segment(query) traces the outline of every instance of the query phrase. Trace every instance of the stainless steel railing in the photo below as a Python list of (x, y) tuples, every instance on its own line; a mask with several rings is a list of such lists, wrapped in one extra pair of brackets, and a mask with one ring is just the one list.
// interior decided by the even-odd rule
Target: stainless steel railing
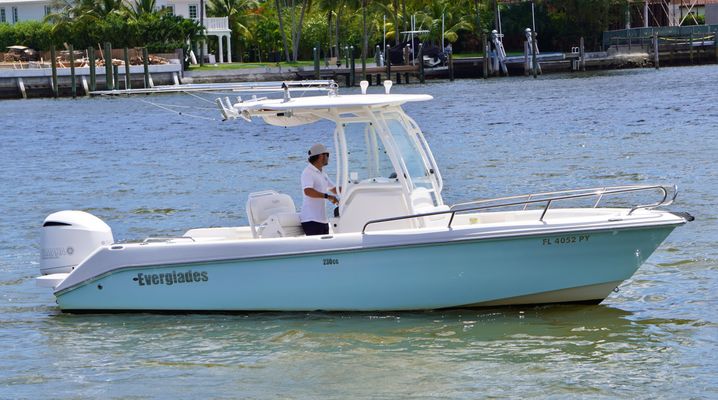
[(601, 201), (608, 195), (612, 195), (650, 191), (656, 191), (660, 193), (660, 198), (656, 203), (634, 205), (629, 211), (629, 215), (639, 209), (647, 209), (670, 205), (674, 202), (678, 192), (677, 186), (653, 185), (634, 185), (630, 186), (622, 186), (566, 190), (562, 191), (547, 192), (478, 200), (452, 205), (449, 210), (370, 220), (363, 226), (362, 233), (363, 235), (369, 225), (402, 220), (450, 214), (450, 218), (447, 227), (451, 227), (456, 213), (509, 207), (522, 206), (524, 211), (529, 205), (545, 203), (538, 221), (543, 221), (546, 214), (554, 202), (573, 199), (597, 197), (592, 208), (597, 208)]

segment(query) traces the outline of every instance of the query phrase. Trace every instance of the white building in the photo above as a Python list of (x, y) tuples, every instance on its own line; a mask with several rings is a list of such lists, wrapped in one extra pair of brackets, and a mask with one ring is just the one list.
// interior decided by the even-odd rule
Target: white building
[(4, 22), (12, 24), (23, 21), (34, 20), (41, 20), (51, 12), (50, 4), (50, 0), (0, 0), (0, 23)]
[[(0, 0), (0, 23), (8, 23), (13, 24), (19, 22), (33, 20), (41, 21), (52, 12), (51, 5), (51, 0)], [(217, 58), (220, 63), (231, 62), (231, 32), (227, 17), (213, 18), (206, 17), (206, 10), (204, 16), (204, 24), (207, 36), (216, 36), (219, 44)], [(157, 8), (169, 8), (173, 14), (199, 21), (201, 17), (199, 0), (157, 0)], [(133, 0), (124, 0), (129, 3)]]

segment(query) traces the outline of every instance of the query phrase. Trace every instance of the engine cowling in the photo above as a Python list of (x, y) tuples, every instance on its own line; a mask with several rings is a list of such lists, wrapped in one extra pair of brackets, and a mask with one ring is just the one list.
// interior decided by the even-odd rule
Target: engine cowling
[(44, 220), (41, 237), (41, 252), (40, 269), (42, 274), (69, 272), (99, 247), (112, 244), (114, 241), (111, 229), (105, 222), (90, 213), (72, 210), (67, 210), (51, 214)]

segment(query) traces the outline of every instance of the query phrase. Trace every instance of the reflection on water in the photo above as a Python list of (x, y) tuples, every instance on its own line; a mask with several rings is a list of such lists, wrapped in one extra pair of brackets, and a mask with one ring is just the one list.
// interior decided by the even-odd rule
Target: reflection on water
[[(674, 209), (696, 215), (696, 221), (674, 231), (635, 276), (599, 306), (564, 306), (399, 313), (261, 313), (230, 315), (70, 315), (57, 313), (51, 294), (35, 285), (39, 226), (47, 214), (61, 209), (82, 209), (109, 223), (117, 240), (135, 240), (150, 236), (176, 235), (194, 227), (246, 224), (244, 205), (248, 192), (273, 188), (288, 193), (299, 203), (299, 177), (307, 145), (317, 142), (331, 143), (331, 126), (325, 124), (288, 130), (265, 125), (186, 119), (151, 108), (133, 98), (0, 101), (4, 127), (0, 132), (0, 208), (0, 398), (182, 398), (365, 398), (600, 397), (604, 398), (717, 397), (718, 337), (718, 226), (715, 215), (718, 175), (713, 167), (718, 149), (718, 115), (714, 102), (718, 68), (712, 67), (606, 72), (543, 77), (430, 83), (422, 86), (394, 86), (394, 92), (434, 94), (434, 103), (408, 105), (408, 111), (423, 128), (446, 181), (444, 196), (447, 203), (527, 192), (624, 184), (679, 184), (680, 192)], [(164, 96), (162, 102), (197, 104), (196, 97)]]
[[(635, 385), (651, 384), (656, 391), (671, 385), (646, 374), (682, 367), (678, 352), (664, 341), (697, 323), (689, 320), (636, 320), (634, 313), (602, 305), (440, 311), (411, 313), (261, 313), (222, 315), (89, 315), (47, 314), (19, 344), (33, 350), (24, 357), (55, 360), (51, 368), (60, 371), (68, 394), (98, 386), (107, 388), (124, 383), (170, 379), (176, 392), (193, 391), (199, 379), (220, 380), (229, 388), (253, 396), (285, 393), (300, 397), (318, 393), (343, 397), (347, 392), (367, 397), (417, 395), (469, 398), (512, 394), (515, 385), (556, 394), (624, 395), (635, 391)], [(19, 373), (6, 380), (10, 387), (30, 385), (53, 386), (54, 379), (48, 376), (39, 381)], [(160, 396), (166, 388), (150, 386), (136, 393)]]

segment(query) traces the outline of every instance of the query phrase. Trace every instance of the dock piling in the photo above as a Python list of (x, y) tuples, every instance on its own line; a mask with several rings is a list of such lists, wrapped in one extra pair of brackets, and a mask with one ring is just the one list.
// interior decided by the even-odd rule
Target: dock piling
[(387, 80), (391, 80), (391, 68), (390, 49), (390, 45), (387, 45), (386, 48), (384, 60), (386, 69)]
[(349, 52), (350, 58), (350, 69), (351, 85), (352, 87), (356, 85), (356, 68), (354, 54), (354, 46), (350, 46)]
[(74, 46), (70, 44), (68, 47), (69, 51), (70, 70), (71, 80), (71, 88), (72, 98), (75, 99), (76, 97), (77, 89), (76, 82), (75, 65), (74, 50)]
[(454, 71), (453, 54), (450, 52), (448, 55), (448, 59), (449, 77), (450, 81), (454, 81)]
[(536, 41), (536, 32), (532, 31), (531, 35), (532, 39), (531, 43), (532, 49), (532, 69), (533, 77), (537, 79), (538, 70), (537, 53), (538, 49)]
[(50, 48), (51, 56), (51, 62), (52, 76), (51, 81), (53, 94), (56, 99), (58, 96), (58, 86), (57, 67), (56, 52), (54, 46)]
[(17, 85), (23, 99), (27, 99), (27, 94), (26, 89), (24, 83), (24, 81), (22, 77), (18, 77), (17, 80)]
[(316, 45), (313, 49), (313, 59), (314, 65), (313, 63), (315, 79), (319, 80), (320, 78), (320, 68), (319, 51), (317, 46)]
[(131, 75), (129, 57), (129, 51), (127, 47), (126, 48), (125, 46), (123, 55), (124, 55), (125, 80), (125, 89), (131, 89)]
[(104, 47), (104, 55), (103, 55), (105, 67), (106, 83), (106, 90), (113, 90), (114, 86), (112, 70), (112, 50), (110, 42), (105, 42)]
[(654, 30), (653, 35), (653, 47), (654, 65), (655, 69), (659, 69), (659, 55), (658, 34)]
[(529, 44), (528, 40), (524, 42), (524, 74), (525, 76), (529, 76), (530, 67), (529, 58)]
[(119, 69), (118, 65), (115, 65), (113, 63), (110, 67), (112, 71), (113, 75), (114, 88), (118, 90), (120, 89), (119, 84)]
[(580, 71), (585, 71), (585, 46), (584, 37), (580, 37), (579, 58)]
[(489, 73), (489, 60), (488, 56), (489, 48), (487, 37), (484, 33), (482, 36), (484, 53), (483, 56), (483, 78), (487, 80)]
[(83, 75), (82, 77), (81, 75), (81, 82), (83, 89), (83, 90), (85, 97), (89, 97), (90, 95), (89, 96), (90, 91), (88, 86), (87, 77)]
[(145, 88), (147, 88), (151, 87), (150, 83), (149, 66), (148, 55), (148, 51), (146, 47), (143, 47), (143, 60), (144, 76), (144, 80)]
[(693, 31), (691, 31), (689, 37), (689, 47), (690, 63), (693, 64), (694, 64), (694, 58), (693, 39)]
[(423, 43), (419, 43), (418, 61), (419, 65), (419, 79), (420, 83), (424, 84), (425, 82), (424, 66), (423, 59)]
[(95, 49), (91, 45), (88, 49), (88, 58), (89, 64), (90, 80), (89, 91), (96, 91), (96, 60)]
[[(347, 46), (344, 47), (345, 55), (345, 64), (347, 69), (349, 69), (350, 65), (349, 58), (349, 47)], [(348, 85), (349, 87), (349, 84)]]

